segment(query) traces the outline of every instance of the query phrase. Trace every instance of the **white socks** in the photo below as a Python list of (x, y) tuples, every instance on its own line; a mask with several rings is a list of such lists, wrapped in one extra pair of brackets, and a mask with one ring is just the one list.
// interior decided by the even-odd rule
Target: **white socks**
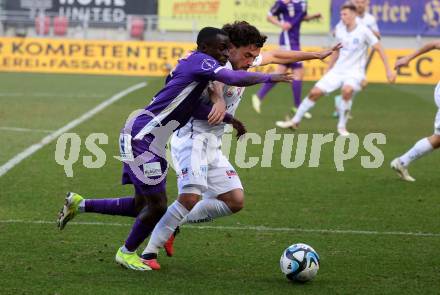
[(346, 129), (346, 126), (348, 118), (349, 111), (351, 108), (351, 101), (347, 101), (343, 99), (342, 99), (339, 105), (338, 112), (339, 110), (339, 119), (337, 127), (338, 129), (341, 128)]
[(231, 215), (232, 212), (227, 205), (222, 201), (214, 198), (212, 199), (203, 199), (197, 203), (194, 207), (182, 222), (182, 224), (189, 223), (198, 223), (211, 221), (216, 218)]
[(424, 138), (420, 140), (419, 140), (410, 150), (400, 157), (401, 164), (405, 167), (409, 166), (410, 163), (415, 160), (429, 153), (433, 150), (433, 147), (429, 141), (428, 138)]
[(79, 212), (81, 213), (85, 212), (85, 199), (84, 199), (79, 203), (78, 208)]
[(292, 122), (296, 124), (298, 124), (302, 119), (305, 113), (309, 111), (310, 109), (314, 107), (315, 103), (315, 102), (306, 97), (301, 103), (295, 115), (292, 119)]
[(152, 233), (149, 241), (147, 246), (142, 254), (153, 253), (157, 254), (159, 251), (174, 232), (175, 230), (180, 224), (185, 217), (189, 212), (185, 207), (176, 200), (169, 206), (166, 212), (155, 227)]

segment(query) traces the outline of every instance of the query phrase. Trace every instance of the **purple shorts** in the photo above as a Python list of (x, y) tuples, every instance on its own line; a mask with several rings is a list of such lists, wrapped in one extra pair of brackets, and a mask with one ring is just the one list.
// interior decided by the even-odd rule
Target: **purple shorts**
[[(280, 48), (285, 50), (300, 51), (300, 45), (298, 44), (292, 44), (288, 47), (284, 44), (281, 41), (280, 46)], [(294, 69), (303, 68), (303, 63), (301, 62), (293, 62), (295, 63), (285, 64), (285, 66), (291, 69)], [(291, 49), (288, 49), (289, 48)]]
[[(166, 160), (150, 150), (150, 143), (147, 139), (139, 140), (132, 140), (130, 135), (125, 134), (121, 134), (119, 143), (120, 145), (121, 158), (125, 160), (130, 159), (143, 158), (140, 165), (134, 164), (131, 160), (130, 164), (126, 162), (123, 163), (122, 184), (133, 184), (136, 193), (145, 196), (147, 196), (154, 193), (165, 192), (166, 188), (166, 175), (168, 170), (168, 164)], [(138, 157), (144, 153), (145, 157)], [(123, 136), (125, 136), (125, 140), (121, 140)]]

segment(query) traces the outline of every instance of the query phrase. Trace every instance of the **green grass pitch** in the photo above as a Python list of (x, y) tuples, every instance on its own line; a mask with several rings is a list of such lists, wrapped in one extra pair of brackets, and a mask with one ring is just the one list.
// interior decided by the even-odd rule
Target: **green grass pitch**
[[(276, 142), (272, 168), (237, 169), (246, 191), (245, 209), (236, 215), (205, 224), (210, 227), (186, 226), (176, 241), (176, 257), (160, 256), (162, 271), (141, 273), (119, 268), (114, 261), (116, 251), (128, 234), (132, 220), (128, 218), (82, 214), (61, 233), (56, 228), (55, 219), (66, 192), (71, 190), (89, 197), (105, 198), (132, 195), (132, 187), (120, 185), (121, 163), (112, 156), (118, 155), (118, 135), (127, 115), (135, 109), (144, 107), (152, 96), (163, 84), (163, 78), (139, 78), (92, 76), (23, 74), (1, 73), (0, 78), (0, 166), (23, 150), (118, 92), (147, 79), (148, 86), (121, 99), (71, 131), (79, 134), (83, 143), (79, 161), (73, 166), (74, 178), (66, 178), (63, 168), (54, 161), (55, 141), (26, 159), (0, 178), (0, 294), (350, 294), (440, 294), (440, 217), (439, 173), (440, 153), (435, 152), (412, 165), (410, 170), (417, 182), (404, 184), (390, 169), (389, 162), (412, 146), (417, 140), (432, 133), (436, 108), (433, 101), (434, 86), (392, 85), (372, 84), (356, 98), (349, 130), (357, 133), (361, 141), (369, 132), (385, 133), (388, 142), (380, 147), (386, 158), (379, 169), (364, 169), (359, 158), (369, 154), (361, 147), (357, 156), (345, 163), (345, 172), (337, 172), (333, 160), (333, 144), (324, 144), (319, 168), (308, 168), (307, 163), (298, 169), (286, 169), (280, 163), (281, 142)], [(256, 115), (251, 107), (250, 97), (257, 87), (248, 88), (237, 115), (245, 123), (249, 131), (262, 135), (274, 126), (275, 121), (283, 118), (291, 104), (291, 91), (289, 85), (278, 85), (264, 102), (262, 115)], [(315, 248), (321, 256), (321, 269), (313, 282), (297, 285), (287, 281), (279, 271), (279, 258), (285, 247), (297, 242), (304, 242)], [(336, 120), (331, 117), (333, 103), (330, 97), (322, 98), (313, 111), (314, 119), (303, 122), (298, 134), (335, 133)], [(102, 146), (107, 156), (106, 164), (100, 169), (86, 169), (82, 163), (82, 156), (91, 154), (83, 147), (86, 137), (92, 133), (107, 133), (110, 143)], [(175, 173), (170, 173), (168, 180), (169, 203), (176, 197)], [(248, 156), (261, 156), (262, 145), (248, 145)], [(11, 127), (33, 129), (27, 132), (7, 129)], [(303, 92), (308, 91), (313, 83), (305, 83)]]

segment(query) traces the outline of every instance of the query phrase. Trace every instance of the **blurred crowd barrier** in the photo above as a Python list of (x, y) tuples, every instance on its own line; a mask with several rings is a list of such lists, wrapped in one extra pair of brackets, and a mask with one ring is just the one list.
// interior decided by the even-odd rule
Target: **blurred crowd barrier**
[[(181, 42), (111, 41), (31, 38), (1, 37), (0, 42), (0, 71), (13, 72), (60, 73), (85, 74), (112, 75), (145, 76), (165, 76), (177, 63), (178, 59), (195, 49), (195, 43)], [(440, 51), (434, 51), (416, 59), (410, 65), (399, 70), (397, 83), (436, 84), (440, 79)], [(385, 72), (381, 63), (379, 55), (375, 52), (368, 66), (367, 77), (369, 82), (386, 83)], [(319, 60), (304, 62), (306, 81), (316, 81), (326, 72), (327, 64)], [(405, 55), (413, 51), (408, 49), (386, 49), (391, 64), (399, 57)], [(256, 69), (260, 71), (271, 72), (275, 70), (275, 66), (267, 66)], [(316, 47), (304, 47), (304, 51), (317, 51), (323, 49)], [(263, 50), (269, 50), (277, 47), (273, 45), (268, 45)]]
[[(278, 28), (267, 22), (266, 17), (270, 7), (274, 4), (275, 0), (0, 0), (0, 35), (7, 36), (36, 37), (65, 37), (81, 39), (146, 40), (154, 40), (167, 35), (166, 32), (183, 32), (195, 34), (204, 26), (219, 26), (235, 20), (245, 20), (255, 25), (265, 33), (274, 34), (280, 32)], [(440, 0), (371, 0), (369, 10), (377, 19), (382, 33), (386, 36), (440, 36)], [(339, 7), (347, 0), (307, 0), (309, 14), (321, 13), (323, 17), (321, 21), (313, 21), (302, 24), (302, 34), (329, 34), (332, 28), (339, 20)], [(171, 34), (171, 39), (176, 35)]]

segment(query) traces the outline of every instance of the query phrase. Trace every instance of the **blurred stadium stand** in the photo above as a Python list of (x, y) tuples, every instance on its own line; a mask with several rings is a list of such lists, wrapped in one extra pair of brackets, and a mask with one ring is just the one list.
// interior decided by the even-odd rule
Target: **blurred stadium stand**
[[(124, 1), (134, 7), (124, 7), (124, 11), (116, 7), (94, 11), (95, 7), (88, 11), (81, 7), (73, 7), (63, 10), (55, 6), (61, 3), (76, 3), (76, 1), (66, 0), (0, 0), (0, 36), (39, 37), (86, 39), (168, 41), (194, 41), (197, 33), (201, 26), (197, 20), (178, 20), (174, 18), (167, 19), (162, 16), (160, 20), (174, 22), (178, 28), (181, 21), (182, 27), (187, 26), (190, 21), (192, 29), (188, 31), (170, 31), (160, 30), (158, 11), (158, 0), (140, 1), (143, 4), (132, 4), (139, 1)], [(414, 48), (433, 38), (419, 35), (407, 36), (396, 36), (388, 35), (383, 40), (384, 45), (389, 48)], [(331, 32), (316, 34), (302, 34), (302, 42), (303, 46), (329, 46), (332, 42)], [(267, 33), (269, 37), (269, 43), (277, 43), (279, 33)], [(219, 26), (223, 25), (214, 21), (209, 25)], [(140, 11), (146, 14), (136, 14)]]

